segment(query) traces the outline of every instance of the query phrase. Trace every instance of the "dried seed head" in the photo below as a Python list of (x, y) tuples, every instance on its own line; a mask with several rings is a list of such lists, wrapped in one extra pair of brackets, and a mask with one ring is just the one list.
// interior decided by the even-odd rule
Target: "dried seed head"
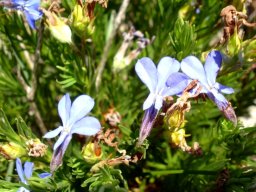
[(41, 157), (45, 155), (47, 151), (47, 148), (48, 146), (44, 144), (38, 139), (31, 139), (26, 142), (28, 153), (29, 156), (36, 157)]
[(117, 127), (117, 125), (121, 122), (122, 118), (119, 112), (114, 109), (116, 108), (110, 108), (104, 115), (104, 119), (106, 123), (107, 123), (112, 127)]

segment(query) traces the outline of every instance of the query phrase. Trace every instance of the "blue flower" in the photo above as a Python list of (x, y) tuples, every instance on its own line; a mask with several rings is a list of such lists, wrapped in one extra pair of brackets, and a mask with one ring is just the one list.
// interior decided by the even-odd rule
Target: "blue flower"
[[(21, 161), (18, 157), (16, 160), (16, 169), (19, 177), (22, 183), (26, 184), (27, 186), (28, 182), (27, 184), (27, 179), (29, 179), (32, 175), (34, 164), (33, 162), (25, 162), (24, 167), (24, 169), (23, 169)], [(28, 192), (30, 191), (23, 187), (20, 187), (18, 191), (23, 191)]]
[[(21, 182), (25, 184), (26, 185), (28, 185), (27, 180), (28, 179), (32, 176), (34, 165), (34, 163), (32, 162), (25, 162), (24, 165), (24, 169), (23, 169), (21, 161), (18, 157), (16, 160), (16, 169)], [(41, 178), (45, 178), (51, 176), (51, 175), (52, 174), (44, 172), (46, 173), (39, 174), (40, 179)], [(17, 192), (28, 192), (30, 191), (23, 187), (20, 187)]]
[(86, 95), (82, 95), (76, 98), (72, 104), (72, 106), (69, 94), (65, 94), (59, 102), (58, 107), (58, 113), (61, 118), (63, 126), (60, 126), (56, 129), (45, 134), (43, 138), (51, 138), (55, 137), (60, 134), (58, 139), (54, 146), (54, 152), (51, 163), (51, 173), (62, 163), (63, 156), (74, 133), (89, 136), (94, 135), (100, 130), (101, 126), (99, 121), (95, 117), (86, 116), (92, 109), (94, 105), (94, 100), (90, 96)]
[[(223, 85), (217, 82), (216, 83), (216, 78), (219, 71), (221, 67), (222, 59), (221, 55), (219, 51), (211, 51), (208, 55), (204, 67), (202, 64), (199, 60), (199, 59), (194, 56), (189, 56), (182, 60), (181, 65), (181, 70), (190, 78), (194, 80), (198, 80), (200, 85), (201, 85), (202, 89), (200, 93), (205, 93), (218, 107), (224, 114), (227, 118), (236, 124), (237, 120), (235, 113), (231, 105), (221, 93), (229, 94), (234, 93), (234, 90), (231, 88)], [(188, 82), (189, 81), (187, 77), (183, 76), (184, 81)]]
[(138, 144), (141, 145), (146, 138), (149, 134), (153, 126), (155, 120), (160, 109), (162, 108), (164, 97), (177, 94), (183, 91), (185, 87), (181, 86), (173, 86), (171, 87), (166, 85), (167, 80), (170, 75), (178, 71), (180, 67), (180, 63), (176, 60), (170, 57), (163, 57), (158, 64), (157, 68), (150, 58), (145, 57), (139, 60), (136, 64), (135, 69), (137, 74), (142, 81), (148, 88), (150, 91), (150, 93), (143, 105), (143, 109), (145, 112), (141, 126)]
[(40, 4), (40, 0), (12, 0), (12, 4), (11, 8), (18, 10), (20, 10), (25, 13), (26, 19), (28, 23), (32, 29), (36, 29), (35, 22), (42, 17), (43, 13), (39, 9)]

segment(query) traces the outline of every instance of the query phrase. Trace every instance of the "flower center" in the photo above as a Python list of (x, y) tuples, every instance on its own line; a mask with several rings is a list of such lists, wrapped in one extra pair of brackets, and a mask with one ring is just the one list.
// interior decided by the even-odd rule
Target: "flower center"
[(71, 126), (67, 126), (63, 127), (63, 132), (69, 133), (71, 129)]

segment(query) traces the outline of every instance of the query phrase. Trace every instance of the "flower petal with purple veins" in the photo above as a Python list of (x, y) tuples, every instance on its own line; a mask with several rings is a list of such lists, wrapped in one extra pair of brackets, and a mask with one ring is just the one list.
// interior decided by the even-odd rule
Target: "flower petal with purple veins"
[(72, 135), (71, 134), (66, 137), (65, 138), (65, 139), (58, 148), (57, 147), (54, 151), (50, 165), (50, 168), (52, 174), (62, 163), (62, 160), (65, 152), (72, 138)]
[(199, 59), (194, 56), (189, 56), (182, 60), (181, 65), (181, 70), (188, 76), (192, 79), (199, 80), (204, 86), (208, 86), (208, 82), (206, 76), (205, 71), (202, 64), (199, 60)]
[[(222, 94), (218, 93), (220, 95), (218, 96), (214, 95), (210, 92), (206, 94), (208, 95), (208, 97), (215, 102), (215, 103), (218, 107), (220, 111), (221, 110), (227, 119), (233, 122), (235, 126), (237, 123), (237, 118), (234, 110), (231, 105), (225, 98)], [(221, 95), (224, 98), (220, 99)], [(216, 99), (219, 98), (220, 100)]]
[(70, 116), (71, 102), (69, 94), (65, 94), (61, 99), (58, 104), (58, 113), (61, 118), (63, 126), (67, 125), (68, 122), (67, 121), (69, 120)]
[(177, 95), (182, 93), (184, 90), (189, 84), (192, 80), (186, 75), (183, 73), (177, 72), (172, 74), (171, 74), (166, 82), (166, 85), (167, 87), (163, 93), (163, 96), (173, 95)]
[(158, 112), (155, 108), (156, 107), (152, 106), (150, 108), (146, 110), (143, 118), (141, 127), (140, 128), (140, 132), (139, 136), (138, 145), (141, 145), (145, 139), (146, 139), (150, 132), (153, 126), (157, 116)]
[(232, 122), (233, 122), (236, 127), (237, 123), (237, 118), (234, 110), (232, 106), (231, 105), (227, 105), (229, 106), (223, 110), (222, 111), (226, 118)]
[(211, 87), (215, 84), (217, 75), (220, 69), (222, 61), (222, 57), (219, 51), (211, 51), (208, 55), (206, 59), (206, 61), (204, 67), (208, 83)]
[(176, 60), (170, 57), (163, 57), (160, 61), (157, 67), (158, 75), (157, 90), (160, 91), (164, 88), (166, 87), (166, 82), (169, 76), (173, 73), (178, 72), (178, 71), (180, 68), (180, 63)]
[(63, 131), (58, 139), (54, 145), (54, 148), (53, 149), (55, 150), (63, 143), (65, 139), (69, 134), (68, 132), (64, 131)]
[(145, 57), (143, 58), (138, 60), (135, 66), (135, 70), (137, 74), (143, 83), (149, 88), (150, 92), (154, 92), (156, 88), (157, 84), (157, 70), (155, 65), (150, 58)]
[(101, 127), (99, 120), (93, 117), (85, 117), (83, 118), (74, 124), (71, 130), (71, 134), (75, 133), (77, 134), (89, 136), (94, 135), (98, 132), (100, 131)]
[(224, 96), (214, 88), (210, 90), (212, 91), (211, 92), (213, 96), (215, 101), (216, 101), (227, 103), (225, 102), (229, 103), (228, 102)]
[(78, 97), (77, 97), (72, 104), (71, 108), (70, 113), (69, 125), (71, 126), (77, 121), (81, 119), (91, 111), (94, 106), (94, 101), (90, 96), (86, 95), (82, 95)]

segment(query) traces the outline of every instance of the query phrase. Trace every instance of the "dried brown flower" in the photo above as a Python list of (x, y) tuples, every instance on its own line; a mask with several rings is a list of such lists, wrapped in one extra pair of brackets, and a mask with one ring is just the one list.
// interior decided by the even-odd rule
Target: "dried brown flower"
[(37, 157), (41, 157), (45, 155), (47, 151), (47, 148), (48, 146), (42, 143), (41, 142), (39, 139), (32, 139), (26, 142), (28, 153), (29, 156)]
[(224, 8), (223, 8), (220, 14), (220, 15), (222, 18), (225, 26), (224, 27), (224, 33), (222, 38), (220, 42), (223, 43), (225, 43), (235, 31), (235, 30), (239, 31), (237, 30), (243, 25), (247, 26), (248, 27), (256, 27), (256, 23), (249, 23), (247, 20), (247, 15), (242, 12), (237, 11), (235, 7), (232, 5), (230, 5)]

